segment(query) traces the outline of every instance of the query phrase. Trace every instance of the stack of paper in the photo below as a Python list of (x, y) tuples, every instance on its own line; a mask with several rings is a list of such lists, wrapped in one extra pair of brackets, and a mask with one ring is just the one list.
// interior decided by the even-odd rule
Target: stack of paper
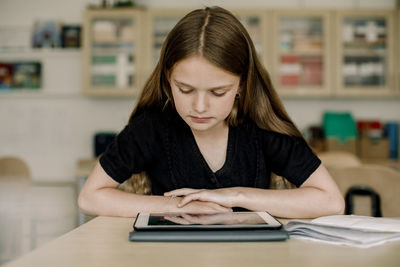
[(329, 216), (321, 217), (311, 221), (293, 220), (289, 221), (285, 228), (288, 232), (291, 238), (300, 238), (329, 243), (334, 244), (365, 248), (375, 246), (390, 241), (400, 240), (400, 220), (396, 219), (370, 217), (366, 216), (344, 215), (336, 215), (334, 216)]

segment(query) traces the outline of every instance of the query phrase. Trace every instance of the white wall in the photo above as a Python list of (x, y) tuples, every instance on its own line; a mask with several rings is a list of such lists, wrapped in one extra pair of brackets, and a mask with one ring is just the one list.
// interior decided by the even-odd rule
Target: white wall
[[(94, 99), (85, 97), (80, 94), (81, 74), (81, 55), (79, 51), (62, 53), (44, 52), (44, 87), (42, 93), (35, 95), (26, 95), (0, 94), (0, 156), (10, 154), (20, 156), (28, 162), (35, 180), (60, 181), (73, 180), (76, 161), (80, 158), (92, 157), (92, 136), (96, 131), (121, 129), (126, 122), (135, 103), (135, 99)], [(400, 120), (400, 100), (308, 99), (288, 99), (284, 102), (290, 114), (301, 130), (312, 124), (319, 124), (323, 110), (351, 111), (356, 118), (371, 118), (385, 120)], [(0, 26), (31, 26), (36, 19), (56, 19), (66, 23), (81, 23), (81, 15), (87, 4), (98, 4), (101, 0), (0, 0)], [(173, 0), (142, 0), (135, 3), (157, 8), (196, 7), (218, 5), (228, 8), (234, 7), (267, 8), (377, 8), (395, 8), (396, 0), (279, 0), (246, 0), (217, 1)]]

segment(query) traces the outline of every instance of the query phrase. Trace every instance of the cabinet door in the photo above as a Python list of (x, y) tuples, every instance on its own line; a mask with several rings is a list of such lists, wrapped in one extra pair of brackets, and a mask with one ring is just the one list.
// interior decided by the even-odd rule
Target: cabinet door
[(141, 77), (139, 69), (142, 61), (142, 32), (141, 11), (132, 9), (115, 9), (111, 10), (89, 10), (85, 12), (84, 22), (85, 24), (83, 54), (84, 65), (83, 70), (83, 90), (85, 94), (96, 96), (116, 96), (135, 95), (139, 92), (141, 83), (140, 79)]
[(327, 11), (288, 11), (283, 10), (274, 12), (274, 48), (273, 52), (274, 58), (273, 79), (279, 93), (284, 96), (325, 96), (331, 94), (331, 83), (329, 79), (331, 74), (330, 65), (331, 67), (330, 58), (331, 48), (329, 39), (332, 34), (330, 27), (330, 13)]
[(147, 11), (147, 18), (146, 22), (147, 26), (147, 40), (149, 40), (149, 43), (147, 51), (146, 64), (146, 72), (147, 76), (152, 72), (158, 62), (163, 44), (166, 38), (169, 33), (179, 20), (191, 10), (181, 9), (152, 9)]
[(394, 77), (393, 60), (394, 56), (393, 37), (393, 20), (394, 16), (392, 11), (337, 11), (336, 18), (337, 40), (336, 38), (337, 53), (336, 57), (337, 63), (337, 91), (339, 95), (347, 95), (360, 97), (367, 96), (391, 96), (394, 92)]
[(268, 52), (271, 48), (269, 44), (272, 40), (270, 35), (266, 34), (269, 30), (270, 23), (268, 23), (268, 13), (263, 10), (239, 9), (231, 11), (241, 22), (248, 32), (254, 44), (259, 59), (268, 70), (271, 65), (271, 61)]

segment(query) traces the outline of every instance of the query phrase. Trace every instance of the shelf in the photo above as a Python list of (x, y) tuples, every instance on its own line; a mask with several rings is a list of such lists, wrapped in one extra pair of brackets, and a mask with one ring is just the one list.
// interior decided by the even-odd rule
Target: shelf
[(386, 58), (386, 51), (381, 51), (383, 52), (377, 51), (355, 51), (347, 52), (349, 51), (344, 51), (343, 54), (344, 57), (381, 57)]
[(135, 54), (135, 53), (134, 49), (128, 50), (130, 49), (101, 49), (95, 48), (97, 49), (93, 49), (91, 54), (94, 55), (109, 55), (126, 54)]
[(7, 49), (5, 50), (0, 48), (0, 56), (1, 54), (18, 53), (22, 53), (27, 54), (31, 53), (38, 54), (56, 54), (61, 53), (59, 54), (70, 53), (74, 53), (79, 52), (82, 50), (79, 48), (35, 48), (15, 49)]
[(83, 96), (82, 94), (78, 93), (56, 93), (44, 92), (40, 89), (36, 91), (24, 90), (16, 90), (14, 91), (10, 90), (6, 90), (0, 89), (0, 100), (2, 99), (6, 99), (10, 98), (14, 99), (31, 98), (52, 98), (56, 99), (75, 98), (82, 98)]
[(137, 96), (138, 92), (134, 89), (116, 88), (98, 88), (94, 89), (89, 90), (91, 91), (86, 91), (83, 93), (87, 96), (100, 97), (114, 97), (118, 98), (121, 97), (125, 98), (127, 96)]
[(343, 44), (345, 46), (361, 46), (365, 47), (365, 46), (369, 47), (386, 45), (386, 38), (382, 40), (378, 40), (373, 42), (369, 42), (364, 39), (357, 39), (350, 42), (348, 41), (344, 41)]
[(279, 55), (282, 56), (297, 56), (301, 57), (314, 56), (321, 56), (321, 57), (325, 54), (322, 51), (320, 52), (297, 51), (293, 51), (291, 52), (279, 52)]
[(76, 48), (73, 48), (69, 49), (34, 49), (12, 50), (0, 50), (0, 60), (7, 59), (12, 60), (16, 59), (43, 58), (51, 58), (58, 57), (62, 58), (77, 57), (81, 57), (82, 51), (81, 53), (81, 49)]

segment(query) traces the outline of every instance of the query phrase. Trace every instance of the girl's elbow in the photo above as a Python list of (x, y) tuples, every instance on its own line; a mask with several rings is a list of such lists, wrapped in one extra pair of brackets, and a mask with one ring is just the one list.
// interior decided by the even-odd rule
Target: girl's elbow
[(332, 215), (343, 215), (345, 211), (345, 203), (344, 199), (342, 195), (337, 195), (332, 201), (331, 205), (332, 211)]
[(78, 204), (78, 208), (80, 212), (85, 214), (89, 214), (90, 208), (91, 207), (90, 202), (86, 193), (84, 192), (80, 192), (77, 203)]

